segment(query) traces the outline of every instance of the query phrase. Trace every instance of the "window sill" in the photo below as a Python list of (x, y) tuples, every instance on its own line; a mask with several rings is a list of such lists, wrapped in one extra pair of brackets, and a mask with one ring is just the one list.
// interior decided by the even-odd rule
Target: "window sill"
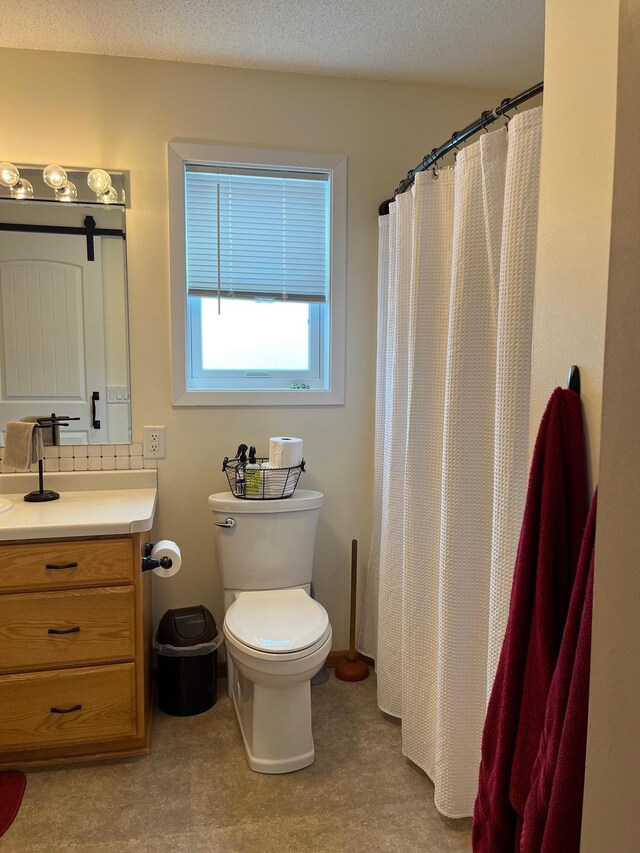
[(292, 407), (315, 406), (339, 406), (344, 405), (344, 393), (330, 390), (273, 390), (234, 391), (189, 390), (173, 399), (173, 407)]

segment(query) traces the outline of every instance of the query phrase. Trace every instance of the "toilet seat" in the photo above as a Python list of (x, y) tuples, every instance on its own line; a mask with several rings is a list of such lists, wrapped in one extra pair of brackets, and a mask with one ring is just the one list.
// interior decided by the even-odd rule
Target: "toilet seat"
[(324, 643), (331, 630), (326, 610), (303, 590), (299, 589), (241, 592), (226, 613), (224, 623), (225, 635), (246, 649), (250, 653), (272, 656), (284, 656), (288, 659), (307, 656)]
[(256, 662), (263, 661), (265, 665), (274, 666), (284, 672), (286, 662), (307, 661), (332, 638), (332, 630), (329, 625), (321, 637), (312, 645), (302, 650), (291, 653), (276, 653), (261, 651), (245, 644), (230, 633), (225, 625), (224, 630), (225, 641), (228, 648), (244, 654)]

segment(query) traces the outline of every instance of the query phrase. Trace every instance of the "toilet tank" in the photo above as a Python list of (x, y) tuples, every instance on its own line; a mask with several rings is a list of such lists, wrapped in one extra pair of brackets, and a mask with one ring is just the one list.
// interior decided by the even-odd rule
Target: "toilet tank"
[(210, 495), (207, 502), (214, 516), (218, 560), (224, 590), (259, 590), (303, 586), (311, 582), (317, 524), (324, 494), (315, 491), (297, 489), (290, 498), (273, 500), (251, 500), (234, 498), (229, 492)]

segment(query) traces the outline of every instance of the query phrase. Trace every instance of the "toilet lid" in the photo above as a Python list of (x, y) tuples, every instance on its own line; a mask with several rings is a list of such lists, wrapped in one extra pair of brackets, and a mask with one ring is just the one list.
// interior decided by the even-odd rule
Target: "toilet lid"
[(329, 623), (328, 616), (324, 608), (302, 589), (243, 592), (228, 609), (225, 618), (225, 626), (230, 633), (243, 644), (260, 651), (274, 653), (289, 653), (305, 649), (317, 642), (327, 630)]

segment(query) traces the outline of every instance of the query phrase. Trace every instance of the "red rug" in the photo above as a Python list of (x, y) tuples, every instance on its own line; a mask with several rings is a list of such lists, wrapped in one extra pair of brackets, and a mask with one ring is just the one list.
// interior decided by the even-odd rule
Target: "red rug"
[(18, 813), (26, 786), (26, 778), (25, 774), (19, 771), (5, 771), (0, 773), (0, 837), (8, 830)]

